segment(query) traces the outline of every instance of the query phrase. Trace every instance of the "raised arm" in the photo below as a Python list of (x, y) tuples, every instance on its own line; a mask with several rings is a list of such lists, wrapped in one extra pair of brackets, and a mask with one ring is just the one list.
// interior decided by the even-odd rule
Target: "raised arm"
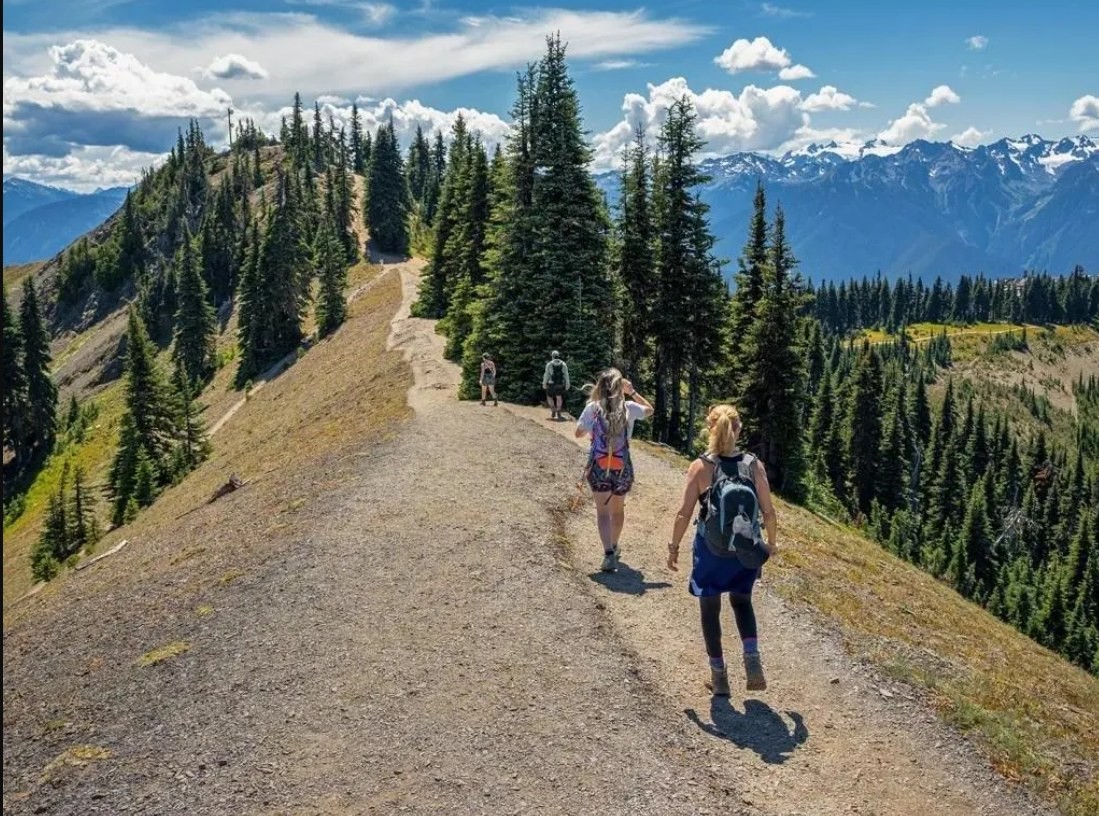
[(772, 556), (777, 550), (777, 517), (774, 506), (764, 463), (758, 460), (754, 469), (754, 479), (764, 522), (767, 540), (764, 546)]
[(706, 468), (705, 462), (701, 459), (696, 459), (689, 467), (681, 503), (674, 520), (671, 538), (668, 547), (669, 553), (667, 563), (668, 568), (674, 571), (678, 569), (677, 565), (680, 543), (690, 523), (694, 509), (700, 495), (699, 478)]

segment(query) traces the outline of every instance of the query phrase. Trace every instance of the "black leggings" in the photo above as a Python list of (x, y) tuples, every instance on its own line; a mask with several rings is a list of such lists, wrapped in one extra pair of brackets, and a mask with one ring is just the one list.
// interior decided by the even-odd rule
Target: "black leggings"
[[(702, 630), (707, 653), (710, 658), (723, 658), (721, 622), (722, 595), (699, 597)], [(742, 640), (757, 637), (757, 624), (750, 594), (729, 593), (730, 600), (739, 634)]]

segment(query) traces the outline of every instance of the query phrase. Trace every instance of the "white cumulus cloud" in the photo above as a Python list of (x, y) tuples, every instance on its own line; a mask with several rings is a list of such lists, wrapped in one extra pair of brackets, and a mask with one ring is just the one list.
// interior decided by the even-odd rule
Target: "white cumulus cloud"
[(189, 78), (154, 70), (133, 56), (96, 40), (80, 40), (48, 49), (52, 66), (43, 74), (25, 77), (11, 76), (4, 80), (4, 147), (11, 155), (38, 154), (61, 157), (82, 146), (122, 146), (137, 152), (158, 152), (169, 145), (178, 127), (191, 118), (219, 121), (232, 99), (220, 89), (203, 90)]
[(878, 138), (885, 142), (895, 145), (902, 145), (917, 139), (929, 139), (946, 126), (933, 121), (925, 105), (918, 103), (911, 103), (904, 115), (892, 121), (885, 130), (880, 133)]
[(1087, 94), (1077, 99), (1072, 103), (1069, 114), (1069, 118), (1078, 125), (1079, 131), (1083, 133), (1099, 132), (1099, 97), (1091, 94)]
[(211, 79), (244, 79), (259, 80), (266, 79), (269, 75), (268, 71), (258, 63), (238, 54), (232, 53), (216, 57), (203, 71), (204, 76)]
[(657, 85), (649, 84), (647, 96), (634, 93), (627, 94), (623, 102), (624, 119), (608, 131), (596, 135), (593, 140), (596, 166), (601, 169), (615, 168), (620, 160), (622, 148), (633, 139), (636, 126), (642, 124), (650, 138), (654, 138), (672, 103), (685, 96), (693, 103), (698, 117), (697, 125), (699, 134), (707, 143), (705, 155), (721, 155), (744, 150), (774, 150), (790, 140), (810, 120), (801, 107), (803, 101), (799, 90), (782, 85), (764, 89), (749, 84), (738, 95), (727, 90), (707, 89), (699, 93), (692, 90), (684, 78), (678, 76)]
[(951, 137), (950, 141), (957, 145), (964, 147), (975, 147), (979, 145), (992, 134), (991, 130), (982, 131), (975, 127), (971, 126), (960, 133)]
[(714, 59), (714, 63), (731, 73), (747, 71), (778, 71), (791, 65), (792, 61), (786, 50), (775, 47), (767, 37), (760, 36), (750, 41), (746, 39), (738, 39), (721, 54)]
[(839, 91), (835, 86), (825, 85), (817, 92), (806, 97), (801, 106), (802, 111), (815, 112), (830, 110), (846, 111), (857, 105), (863, 105), (855, 97)]
[(929, 107), (936, 107), (943, 104), (956, 104), (961, 102), (960, 96), (947, 85), (939, 85), (933, 89), (929, 96), (925, 100), (923, 104)]
[(975, 35), (966, 39), (966, 44), (970, 50), (983, 50), (988, 46), (989, 40), (986, 36), (980, 35)]
[(367, 21), (372, 25), (379, 26), (383, 25), (392, 19), (397, 14), (397, 8), (391, 4), (385, 3), (363, 3), (361, 8)]
[(797, 64), (781, 69), (779, 73), (779, 79), (786, 81), (793, 81), (812, 78), (816, 76), (813, 71), (806, 66), (801, 64)]

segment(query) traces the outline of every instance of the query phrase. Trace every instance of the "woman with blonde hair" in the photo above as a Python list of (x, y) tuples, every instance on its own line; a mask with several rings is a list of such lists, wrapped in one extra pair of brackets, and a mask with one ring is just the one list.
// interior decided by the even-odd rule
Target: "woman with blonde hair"
[(651, 404), (634, 390), (633, 385), (614, 367), (600, 373), (594, 385), (583, 386), (589, 394), (589, 401), (578, 419), (575, 434), (577, 439), (590, 434), (591, 443), (585, 476), (595, 499), (598, 529), (604, 553), (601, 571), (614, 572), (618, 567), (619, 541), (624, 525), (624, 500), (633, 483), (633, 466), (629, 450), (629, 443), (635, 420), (648, 418), (654, 412)]
[[(707, 413), (708, 439), (707, 452), (693, 462), (688, 470), (682, 502), (674, 522), (667, 564), (672, 571), (677, 570), (679, 546), (697, 503), (699, 507), (689, 588), (690, 593), (699, 598), (702, 630), (711, 670), (710, 689), (715, 696), (729, 696), (730, 688), (722, 645), (721, 628), (722, 594), (729, 594), (735, 621), (742, 643), (747, 689), (754, 691), (767, 689), (757, 642), (758, 633), (751, 593), (763, 562), (776, 552), (777, 523), (764, 464), (752, 455), (736, 449), (742, 425), (735, 406), (718, 404)], [(767, 533), (764, 541), (761, 530), (761, 517)]]

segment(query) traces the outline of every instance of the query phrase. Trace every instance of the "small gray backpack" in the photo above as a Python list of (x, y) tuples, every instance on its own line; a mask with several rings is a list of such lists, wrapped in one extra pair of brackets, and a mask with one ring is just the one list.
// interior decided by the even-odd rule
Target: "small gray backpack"
[(701, 526), (706, 544), (712, 553), (723, 558), (737, 558), (746, 569), (760, 568), (770, 556), (764, 547), (761, 530), (759, 501), (754, 479), (754, 468), (758, 460), (750, 454), (743, 453), (725, 460), (713, 457), (703, 458), (714, 465), (712, 482), (702, 506), (698, 522)]

